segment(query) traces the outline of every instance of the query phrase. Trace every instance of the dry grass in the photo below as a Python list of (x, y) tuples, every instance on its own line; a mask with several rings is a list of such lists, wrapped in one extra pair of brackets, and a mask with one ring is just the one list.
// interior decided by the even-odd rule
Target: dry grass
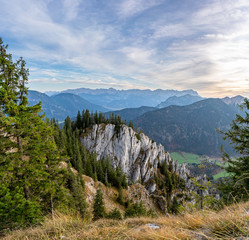
[[(219, 212), (205, 211), (201, 211), (193, 213), (187, 213), (182, 216), (161, 217), (152, 219), (150, 218), (138, 218), (122, 220), (121, 221), (104, 219), (94, 222), (84, 222), (79, 218), (62, 214), (58, 214), (52, 219), (47, 218), (42, 225), (24, 230), (15, 231), (6, 236), (3, 240), (19, 240), (23, 239), (28, 240), (35, 239), (39, 240), (43, 239), (47, 240), (54, 239), (68, 239), (72, 240), (81, 239), (91, 239), (130, 240), (135, 239), (140, 240), (151, 239), (170, 239), (181, 240), (194, 239), (198, 240), (205, 239), (249, 239), (249, 202), (230, 206)], [(160, 226), (160, 229), (154, 230), (151, 229), (145, 224), (152, 223)]]

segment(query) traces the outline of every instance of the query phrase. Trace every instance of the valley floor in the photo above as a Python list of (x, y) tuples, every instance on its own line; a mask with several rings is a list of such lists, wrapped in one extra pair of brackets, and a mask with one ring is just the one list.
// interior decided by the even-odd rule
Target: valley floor
[(3, 238), (5, 240), (31, 240), (35, 239), (39, 240), (43, 239), (48, 240), (62, 239), (66, 240), (91, 239), (108, 239), (121, 240), (125, 239), (129, 240), (136, 239), (142, 240), (147, 239), (164, 239), (197, 240), (233, 239), (244, 240), (249, 239), (249, 202), (229, 206), (218, 212), (208, 211), (205, 210), (191, 213), (186, 213), (181, 216), (175, 216), (152, 218), (137, 218), (121, 220), (112, 220), (102, 219), (94, 222), (84, 221), (74, 216), (65, 215), (57, 213), (54, 218), (47, 218), (41, 225), (24, 230), (13, 231)]

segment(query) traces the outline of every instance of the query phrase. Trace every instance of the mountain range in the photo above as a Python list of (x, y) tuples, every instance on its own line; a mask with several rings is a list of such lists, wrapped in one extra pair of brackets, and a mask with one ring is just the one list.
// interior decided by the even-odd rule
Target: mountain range
[[(82, 88), (78, 89), (71, 89), (60, 92), (52, 91), (44, 93), (32, 90), (29, 91), (28, 99), (31, 105), (37, 104), (41, 100), (43, 111), (46, 112), (46, 117), (50, 118), (54, 118), (62, 122), (67, 116), (73, 117), (76, 116), (78, 110), (82, 111), (84, 108), (94, 112), (97, 111), (106, 112), (112, 110), (121, 110), (117, 113), (121, 115), (123, 114), (122, 109), (129, 108), (127, 111), (126, 109), (123, 118), (129, 120), (134, 118), (134, 116), (138, 116), (150, 110), (156, 109), (155, 106), (173, 96), (176, 97), (182, 97), (180, 101), (184, 101), (184, 95), (200, 98), (197, 92), (192, 90), (176, 91), (178, 90), (164, 90), (158, 89), (153, 91), (151, 90), (141, 90), (137, 89), (125, 90), (117, 90), (112, 88), (106, 89), (95, 89)], [(108, 112), (107, 117), (112, 113)]]
[[(154, 90), (141, 90), (137, 89), (125, 90), (117, 90), (112, 88), (106, 89), (96, 89), (81, 88), (77, 89), (71, 89), (63, 91), (62, 93), (71, 93), (79, 96), (86, 99), (90, 102), (104, 107), (111, 110), (120, 110), (126, 108), (137, 108), (143, 106), (147, 106), (154, 107), (164, 101), (170, 97), (175, 96), (182, 96), (188, 94), (194, 96), (199, 96), (197, 92), (193, 90), (185, 90), (181, 91), (173, 90), (164, 90), (160, 89)], [(48, 94), (56, 94), (53, 92), (48, 92)]]
[(77, 115), (78, 110), (82, 111), (83, 109), (87, 109), (94, 112), (96, 111), (100, 112), (104, 112), (108, 111), (108, 110), (101, 106), (91, 103), (88, 101), (77, 95), (69, 93), (61, 93), (49, 97), (49, 96), (43, 93), (37, 91), (29, 90), (28, 99), (30, 105), (32, 106), (40, 102), (41, 100), (42, 104), (42, 108), (44, 113), (45, 111), (47, 119), (48, 118), (54, 118), (60, 121), (64, 121), (67, 116), (74, 117)]
[[(232, 98), (214, 99), (204, 99), (196, 92), (192, 90), (181, 91), (171, 90), (135, 90), (96, 89), (96, 90), (81, 88), (82, 89), (69, 90), (62, 92), (53, 92), (51, 96), (35, 91), (29, 91), (28, 99), (31, 105), (33, 105), (41, 101), (43, 110), (48, 118), (53, 118), (63, 121), (67, 116), (76, 117), (78, 110), (88, 109), (93, 112), (103, 112), (106, 117), (109, 117), (112, 113), (119, 116), (128, 123), (132, 121), (135, 127), (142, 130), (151, 138), (164, 146), (169, 152), (178, 151), (190, 152), (198, 154), (213, 155), (219, 155), (221, 144), (231, 154), (232, 150), (231, 146), (223, 140), (221, 134), (217, 132), (217, 129), (224, 130), (229, 128), (230, 124), (237, 114), (241, 113), (238, 104), (243, 103), (244, 97), (238, 96)], [(120, 110), (112, 111), (102, 106), (110, 106), (110, 108), (123, 108)], [(140, 105), (147, 102), (147, 106)], [(95, 104), (100, 103), (101, 105)]]

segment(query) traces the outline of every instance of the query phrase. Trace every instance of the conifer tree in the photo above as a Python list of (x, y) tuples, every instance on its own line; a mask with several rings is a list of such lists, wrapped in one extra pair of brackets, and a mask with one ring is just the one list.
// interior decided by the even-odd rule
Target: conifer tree
[(70, 168), (68, 168), (69, 178), (69, 186), (72, 193), (73, 201), (69, 202), (74, 206), (71, 208), (76, 209), (76, 211), (80, 213), (80, 214), (83, 218), (87, 218), (88, 216), (88, 214), (87, 209), (88, 205), (86, 202), (84, 189), (85, 185), (84, 181), (81, 176), (81, 175), (73, 173)]
[(119, 189), (117, 200), (117, 202), (121, 204), (122, 205), (124, 205), (123, 192), (123, 190), (121, 186)]
[(105, 211), (103, 199), (103, 195), (101, 190), (99, 186), (99, 188), (97, 190), (94, 201), (93, 210), (93, 220), (97, 220), (101, 218), (105, 217)]
[(90, 157), (88, 157), (86, 161), (86, 170), (85, 168), (86, 175), (90, 176), (91, 178), (95, 178), (94, 177), (93, 169)]
[(99, 124), (100, 122), (99, 121), (99, 117), (97, 111), (96, 111), (94, 115), (94, 120), (95, 124)]
[(99, 113), (99, 123), (101, 123), (105, 122), (105, 119), (102, 113)]
[(132, 128), (133, 130), (134, 127), (132, 122), (130, 121), (128, 126)]
[(82, 115), (82, 124), (81, 128), (83, 129), (87, 128), (85, 126), (86, 121), (85, 118), (85, 111), (83, 108)]
[(96, 165), (97, 163), (97, 176), (98, 180), (104, 183), (105, 179), (104, 173), (102, 165), (102, 161), (97, 161)]
[(90, 125), (90, 115), (89, 110), (86, 110), (85, 113), (85, 128), (88, 128)]
[[(14, 63), (11, 55), (7, 53), (7, 47), (0, 38), (0, 144), (0, 184), (1, 188), (0, 199), (12, 199), (9, 203), (16, 207), (29, 207), (25, 212), (30, 212), (30, 216), (23, 218), (22, 224), (31, 223), (33, 219), (38, 218), (38, 211), (33, 211), (34, 207), (42, 211), (52, 211), (56, 204), (63, 199), (63, 184), (62, 171), (59, 167), (60, 157), (59, 153), (56, 147), (53, 135), (53, 129), (44, 121), (43, 116), (39, 114), (41, 111), (41, 103), (32, 107), (28, 106), (27, 93), (28, 91), (26, 85), (28, 78), (28, 71), (25, 67), (25, 61), (21, 58)], [(8, 216), (11, 220), (11, 212), (6, 212), (9, 207), (7, 202), (3, 205), (0, 204), (0, 220)], [(22, 219), (20, 215), (25, 209), (16, 209), (16, 219), (12, 220)], [(4, 225), (0, 221), (0, 226)]]
[(81, 129), (82, 125), (82, 119), (80, 111), (78, 111), (76, 119), (76, 124), (75, 122), (76, 128)]
[(171, 194), (171, 193), (173, 189), (173, 185), (171, 176), (168, 170), (166, 169), (164, 176), (165, 174), (165, 184), (167, 189), (167, 193), (170, 194)]
[(224, 153), (223, 158), (228, 164), (226, 168), (226, 171), (231, 174), (228, 180), (222, 188), (224, 197), (228, 198), (231, 196), (241, 199), (249, 199), (249, 110), (249, 100), (244, 98), (244, 102), (241, 109), (245, 109), (245, 116), (237, 115), (235, 121), (234, 119), (231, 125), (231, 129), (222, 133), (224, 134), (224, 139), (229, 139), (234, 149), (240, 156), (236, 158), (232, 158), (226, 153)]

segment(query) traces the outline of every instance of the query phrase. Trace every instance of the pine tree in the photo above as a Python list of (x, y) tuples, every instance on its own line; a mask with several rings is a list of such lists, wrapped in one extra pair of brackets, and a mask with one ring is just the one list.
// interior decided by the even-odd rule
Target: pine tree
[(102, 165), (102, 161), (97, 161), (96, 165), (97, 163), (97, 176), (98, 180), (104, 183), (105, 179), (104, 173)]
[(129, 128), (130, 126), (133, 130), (134, 127), (132, 122), (130, 120), (129, 124)]
[(173, 189), (173, 185), (171, 176), (168, 170), (166, 169), (164, 176), (165, 174), (165, 184), (167, 189), (166, 193), (167, 191), (167, 194), (171, 194), (171, 193)]
[(105, 121), (105, 119), (102, 113), (99, 113), (99, 123), (104, 123)]
[(105, 211), (103, 199), (103, 195), (101, 190), (100, 188), (100, 186), (97, 190), (94, 201), (93, 210), (93, 220), (97, 220), (101, 218), (105, 217)]
[(82, 119), (80, 111), (78, 111), (76, 119), (76, 124), (75, 122), (76, 128), (81, 129), (82, 125)]
[[(41, 103), (32, 107), (28, 106), (27, 93), (28, 91), (26, 85), (28, 78), (28, 71), (25, 67), (25, 61), (21, 58), (14, 63), (11, 55), (7, 53), (7, 47), (0, 38), (0, 144), (0, 173), (1, 199), (11, 198), (10, 204), (16, 203), (15, 207), (22, 206), (30, 206), (29, 210), (26, 210), (31, 214), (25, 218), (19, 215), (13, 220), (18, 222), (17, 218), (22, 219), (22, 224), (31, 223), (33, 219), (38, 218), (38, 211), (32, 211), (36, 208), (44, 212), (48, 211), (52, 212), (55, 206), (64, 199), (63, 176), (62, 178), (63, 171), (59, 167), (59, 163), (61, 159), (54, 140), (53, 133), (53, 128), (48, 125), (40, 114), (41, 110)], [(0, 204), (0, 220), (7, 216), (11, 219), (11, 212), (5, 212), (9, 207), (7, 201), (4, 206)], [(23, 214), (18, 209), (17, 214)], [(1, 221), (0, 226), (4, 227)], [(18, 201), (22, 202), (18, 206)]]
[(80, 129), (85, 129), (86, 127), (85, 126), (86, 122), (85, 117), (85, 110), (83, 110), (82, 113), (82, 125)]
[(86, 161), (86, 170), (85, 168), (86, 175), (92, 177), (90, 178), (94, 178), (94, 176), (92, 164), (92, 163), (90, 158), (92, 157), (88, 157)]
[(96, 111), (94, 115), (94, 120), (95, 124), (99, 124), (100, 123), (99, 118), (97, 111)]
[(73, 200), (69, 203), (71, 204), (73, 209), (77, 209), (75, 210), (80, 213), (81, 217), (86, 218), (88, 217), (88, 213), (87, 210), (88, 204), (86, 203), (85, 194), (84, 190), (85, 186), (84, 180), (82, 179), (81, 175), (77, 174), (77, 175), (73, 173), (69, 167), (68, 166), (68, 170), (69, 176), (68, 175), (69, 181), (69, 187), (72, 194)]
[(128, 188), (128, 185), (126, 175), (123, 173), (122, 172), (121, 183), (122, 187), (126, 189)]
[(117, 200), (117, 202), (121, 204), (122, 205), (124, 205), (123, 192), (123, 190), (121, 186), (119, 189)]
[(85, 128), (88, 128), (90, 125), (90, 115), (89, 110), (86, 110), (85, 115)]
[(249, 111), (248, 113), (249, 107), (249, 100), (244, 98), (244, 102), (241, 109), (245, 109), (245, 117), (237, 115), (235, 121), (234, 119), (231, 125), (231, 129), (225, 132), (220, 132), (224, 134), (224, 139), (229, 139), (234, 149), (240, 156), (235, 159), (231, 158), (227, 153), (224, 153), (223, 158), (229, 165), (225, 168), (227, 172), (231, 174), (229, 179), (223, 187), (223, 191), (224, 197), (229, 197), (229, 195), (241, 199), (249, 199)]

